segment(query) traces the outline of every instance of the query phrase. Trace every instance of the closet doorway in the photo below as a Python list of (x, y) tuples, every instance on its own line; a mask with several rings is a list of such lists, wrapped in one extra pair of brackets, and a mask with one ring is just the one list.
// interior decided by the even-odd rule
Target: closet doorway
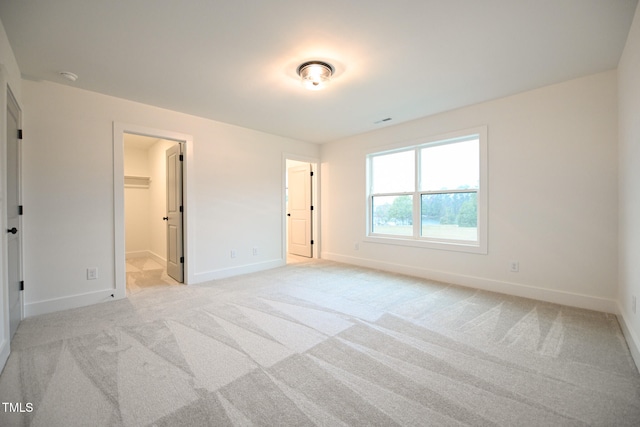
[(184, 282), (182, 176), (182, 143), (155, 137), (124, 133), (124, 188), (126, 283), (128, 293), (135, 293), (149, 286), (168, 285), (176, 285)]

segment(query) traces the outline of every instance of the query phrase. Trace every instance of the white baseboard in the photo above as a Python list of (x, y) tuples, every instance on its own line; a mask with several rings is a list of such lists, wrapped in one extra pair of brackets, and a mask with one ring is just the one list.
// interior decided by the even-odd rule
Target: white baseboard
[(126, 252), (125, 257), (126, 259), (139, 258), (143, 258), (148, 257), (149, 251), (144, 250), (142, 251), (136, 251)]
[(630, 326), (632, 324), (628, 321), (624, 311), (621, 306), (619, 309), (618, 320), (622, 330), (624, 336), (627, 342), (631, 355), (635, 363), (638, 370), (640, 371), (640, 340), (638, 336)]
[(286, 261), (282, 259), (277, 259), (258, 263), (226, 268), (202, 273), (198, 273), (194, 275), (194, 284), (214, 280), (246, 274), (270, 269), (280, 267), (286, 265)]
[(454, 284), (462, 286), (548, 302), (614, 314), (619, 314), (618, 306), (615, 300), (549, 289), (490, 279), (422, 268), (418, 267), (378, 261), (326, 252), (323, 252), (321, 258), (329, 260), (371, 268)]
[(158, 263), (166, 266), (167, 262), (167, 260), (161, 256), (151, 251), (147, 251), (148, 257), (152, 259)]
[(107, 289), (88, 293), (57, 298), (25, 304), (24, 310), (25, 314), (25, 318), (69, 309), (82, 307), (94, 304), (106, 302), (124, 298), (124, 296), (117, 293), (115, 289)]
[(161, 264), (166, 264), (166, 259), (159, 255), (149, 250), (142, 250), (144, 251), (139, 251), (127, 252), (125, 256), (126, 259), (139, 258), (150, 258), (157, 262)]

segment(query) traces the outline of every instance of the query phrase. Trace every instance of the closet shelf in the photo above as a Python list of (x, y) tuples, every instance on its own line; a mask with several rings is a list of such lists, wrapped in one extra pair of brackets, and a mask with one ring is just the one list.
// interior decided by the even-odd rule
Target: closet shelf
[(149, 188), (151, 180), (150, 177), (140, 176), (131, 176), (125, 175), (124, 180), (125, 188)]

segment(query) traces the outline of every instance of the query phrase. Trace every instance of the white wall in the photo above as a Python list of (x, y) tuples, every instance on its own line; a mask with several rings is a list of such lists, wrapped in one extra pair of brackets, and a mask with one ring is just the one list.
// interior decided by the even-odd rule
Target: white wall
[[(322, 145), (322, 193), (323, 257), (331, 259), (432, 278), (474, 287), (611, 312), (617, 311), (615, 300), (617, 296), (617, 115), (616, 71), (610, 71), (433, 116)], [(487, 255), (365, 242), (365, 153), (387, 145), (479, 126), (488, 125), (489, 210)], [(510, 260), (520, 261), (520, 271), (516, 274), (509, 271)]]
[[(289, 139), (52, 83), (23, 81), (24, 110), (30, 138), (24, 145), (24, 185), (25, 205), (30, 207), (25, 214), (25, 279), (30, 286), (26, 296), (26, 314), (35, 314), (108, 300), (114, 285), (114, 266), (113, 121), (193, 135), (193, 160), (190, 165), (193, 176), (188, 208), (193, 215), (190, 263), (196, 282), (283, 264), (282, 225), (283, 152), (318, 158), (319, 149), (317, 145)], [(86, 267), (98, 267), (98, 280), (86, 280)], [(236, 250), (238, 258), (230, 259), (230, 249)], [(260, 248), (257, 256), (252, 255), (253, 246)]]
[[(150, 232), (150, 188), (146, 187), (128, 186), (125, 178), (124, 198), (125, 206), (125, 251), (128, 256), (142, 253), (144, 255), (149, 250)], [(124, 172), (125, 176), (150, 177), (149, 166), (148, 150), (142, 148), (129, 146), (125, 141), (124, 150)]]
[[(6, 186), (5, 177), (7, 168), (5, 155), (6, 151), (6, 110), (7, 100), (6, 88), (9, 87), (14, 95), (18, 104), (22, 109), (22, 102), (20, 72), (14, 55), (6, 34), (4, 27), (0, 21), (0, 89), (0, 104), (2, 108), (0, 116), (0, 220), (0, 226), (2, 230), (6, 229)], [(0, 371), (4, 365), (9, 355), (10, 350), (9, 333), (8, 279), (7, 272), (7, 237), (5, 232), (1, 233), (0, 258)]]
[(619, 208), (620, 216), (619, 239), (619, 297), (622, 325), (637, 365), (640, 366), (640, 301), (637, 301), (636, 314), (632, 310), (632, 302), (633, 296), (640, 300), (640, 6), (636, 11), (635, 16), (618, 69), (619, 125), (619, 160), (620, 176), (619, 185), (620, 203)]
[(148, 161), (151, 180), (149, 198), (149, 207), (147, 220), (149, 225), (149, 230), (148, 251), (158, 258), (166, 261), (167, 250), (166, 237), (166, 224), (162, 219), (166, 214), (166, 150), (177, 143), (173, 141), (159, 140), (148, 150)]
[(127, 186), (125, 179), (124, 199), (125, 207), (125, 247), (126, 257), (139, 256), (152, 257), (159, 262), (166, 262), (166, 224), (162, 219), (166, 214), (166, 150), (178, 142), (159, 139), (148, 147), (129, 144), (125, 135), (124, 154), (124, 172), (125, 176), (149, 177), (149, 183), (148, 187)]

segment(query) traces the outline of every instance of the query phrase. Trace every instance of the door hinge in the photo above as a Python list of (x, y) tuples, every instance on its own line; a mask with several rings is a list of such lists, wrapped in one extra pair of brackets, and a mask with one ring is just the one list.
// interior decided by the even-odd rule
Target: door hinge
[(311, 210), (313, 211), (314, 210), (314, 206), (311, 206), (310, 209)]
[(180, 257), (180, 263), (184, 263), (184, 257)]
[(18, 129), (17, 134), (18, 139), (21, 140), (23, 139), (23, 131), (22, 129)]
[(179, 161), (183, 161), (184, 157), (183, 159), (183, 154), (180, 154), (179, 157)]
[(311, 240), (310, 244), (311, 243), (312, 246), (314, 244), (314, 240)]
[(312, 171), (310, 172), (310, 176), (314, 177), (312, 176), (314, 176), (314, 172)]
[(18, 215), (23, 215), (23, 205), (19, 205), (18, 208)]
[(20, 290), (23, 291), (24, 289), (24, 281), (20, 281)]
[(181, 212), (182, 214), (183, 210), (183, 206), (180, 206), (179, 208), (179, 212)]

